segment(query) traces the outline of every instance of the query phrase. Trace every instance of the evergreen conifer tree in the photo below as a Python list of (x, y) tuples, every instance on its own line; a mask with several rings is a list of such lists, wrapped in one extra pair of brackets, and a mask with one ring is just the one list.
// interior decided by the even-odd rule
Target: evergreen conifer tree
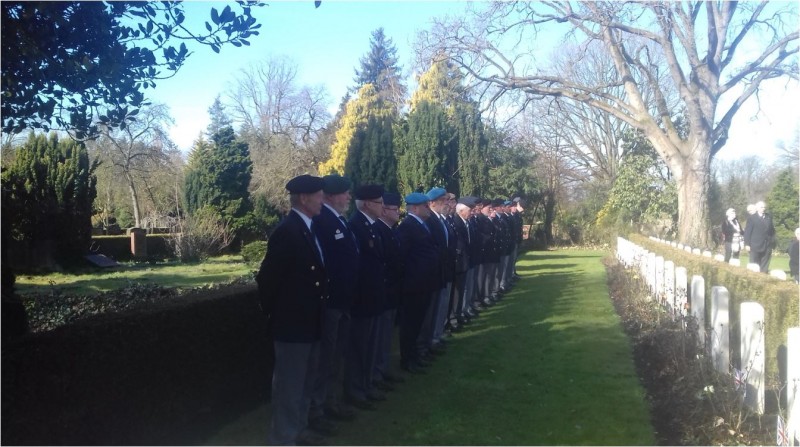
[(397, 110), (401, 107), (406, 93), (406, 87), (402, 80), (402, 67), (398, 65), (397, 50), (391, 39), (385, 36), (382, 26), (371, 33), (369, 52), (360, 59), (360, 68), (355, 69), (355, 91), (367, 84), (372, 84), (381, 97), (392, 102)]
[[(87, 152), (83, 144), (70, 139), (60, 141), (56, 134), (36, 136), (32, 133), (26, 143), (18, 149), (14, 161), (2, 175), (3, 205), (2, 222), (4, 238), (8, 235), (13, 240), (26, 245), (35, 252), (47, 247), (39, 246), (42, 241), (54, 241), (54, 251), (52, 255), (55, 261), (63, 265), (68, 265), (81, 259), (88, 251), (91, 240), (91, 221), (93, 200), (96, 196), (96, 178), (94, 174), (98, 162), (90, 162)], [(35, 253), (41, 259), (47, 259), (42, 253)]]

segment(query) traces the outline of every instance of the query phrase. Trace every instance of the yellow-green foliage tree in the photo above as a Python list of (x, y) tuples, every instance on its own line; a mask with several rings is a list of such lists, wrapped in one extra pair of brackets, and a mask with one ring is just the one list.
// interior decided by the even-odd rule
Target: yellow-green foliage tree
[(357, 185), (372, 183), (383, 184), (387, 190), (395, 190), (397, 185), (397, 164), (394, 153), (393, 124), (396, 119), (396, 113), (392, 104), (380, 96), (372, 84), (365, 84), (359, 91), (356, 97), (347, 104), (345, 113), (341, 120), (341, 124), (335, 135), (335, 139), (331, 149), (331, 158), (319, 165), (320, 174), (324, 175), (336, 173), (347, 176)]

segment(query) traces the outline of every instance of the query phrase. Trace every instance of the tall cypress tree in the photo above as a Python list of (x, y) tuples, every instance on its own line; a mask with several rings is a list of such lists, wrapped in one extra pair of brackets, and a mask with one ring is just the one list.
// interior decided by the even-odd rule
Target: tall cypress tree
[(441, 105), (422, 100), (409, 114), (403, 126), (404, 134), (398, 141), (399, 145), (398, 158), (398, 175), (403, 193), (409, 193), (415, 191), (423, 191), (433, 186), (443, 186), (450, 190), (454, 190), (453, 178), (452, 174), (454, 155), (454, 133), (448, 122), (447, 114)]
[(94, 174), (98, 162), (90, 162), (84, 145), (73, 140), (60, 140), (54, 133), (49, 136), (31, 134), (26, 143), (18, 149), (14, 162), (2, 174), (3, 192), (3, 233), (13, 240), (26, 244), (34, 250), (40, 250), (37, 244), (48, 239), (55, 242), (54, 259), (64, 266), (80, 260), (88, 251), (91, 240), (91, 221), (93, 200), (96, 196), (96, 178)]
[(383, 184), (388, 190), (394, 190), (397, 185), (397, 163), (395, 157), (393, 127), (396, 115), (392, 106), (382, 98), (370, 83), (360, 89), (357, 96), (347, 104), (346, 111), (341, 120), (341, 127), (337, 130), (334, 143), (331, 150), (331, 158), (319, 166), (320, 174), (338, 173), (350, 177), (356, 185), (371, 183)]

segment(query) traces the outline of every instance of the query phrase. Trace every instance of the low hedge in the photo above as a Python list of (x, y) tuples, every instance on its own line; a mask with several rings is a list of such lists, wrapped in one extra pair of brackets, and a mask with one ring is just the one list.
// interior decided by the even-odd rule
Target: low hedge
[(740, 302), (750, 301), (759, 302), (765, 309), (765, 335), (766, 377), (768, 385), (773, 386), (779, 383), (785, 375), (785, 358), (781, 358), (786, 349), (787, 332), (790, 327), (800, 326), (798, 291), (798, 286), (791, 281), (782, 281), (764, 274), (750, 271), (742, 267), (738, 267), (689, 253), (655, 241), (641, 235), (631, 234), (628, 239), (646, 249), (674, 262), (676, 266), (685, 267), (690, 281), (692, 275), (700, 275), (705, 279), (706, 323), (710, 318), (711, 290), (713, 286), (724, 286), (730, 293), (730, 319), (731, 323), (730, 342), (732, 363), (737, 366), (740, 362), (739, 342), (740, 338), (739, 315)]
[(265, 333), (265, 323), (258, 309), (255, 286), (251, 284), (194, 291), (142, 310), (119, 314), (104, 314), (47, 332), (26, 335), (2, 345), (2, 445), (189, 445), (201, 443), (228, 421), (263, 404), (268, 397), (272, 364), (271, 343)]
[[(92, 243), (93, 250), (100, 254), (105, 255), (119, 262), (125, 262), (133, 260), (131, 249), (131, 240), (129, 235), (115, 235), (113, 236), (92, 236)], [(161, 260), (174, 258), (174, 254), (169, 242), (170, 235), (166, 234), (148, 234), (146, 237), (148, 259)]]

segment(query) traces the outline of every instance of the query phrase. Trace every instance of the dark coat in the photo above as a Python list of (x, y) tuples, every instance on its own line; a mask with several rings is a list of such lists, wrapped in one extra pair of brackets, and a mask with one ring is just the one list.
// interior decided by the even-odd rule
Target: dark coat
[(441, 287), (444, 287), (447, 282), (452, 282), (455, 275), (455, 237), (445, 219), (440, 219), (437, 214), (431, 213), (430, 217), (425, 221), (428, 227), (439, 251), (441, 270)]
[(788, 250), (789, 256), (789, 262), (790, 272), (793, 277), (797, 278), (800, 268), (800, 242), (795, 238), (790, 245)]
[[(735, 227), (726, 217), (721, 224), (721, 230), (723, 237), (723, 242), (731, 242), (733, 235), (736, 231)], [(734, 218), (734, 220), (738, 225), (738, 219)], [(739, 225), (740, 231), (742, 227), (739, 223)]]
[(440, 259), (440, 253), (429, 230), (413, 216), (409, 215), (398, 226), (396, 233), (400, 248), (400, 253), (404, 268), (402, 284), (402, 295), (404, 299), (412, 296), (423, 297), (441, 288)]
[(267, 252), (256, 277), (261, 308), (270, 318), (270, 329), (274, 340), (284, 342), (312, 342), (320, 340), (324, 306), (328, 296), (328, 282), (325, 266), (320, 258), (316, 243), (310, 231), (300, 216), (292, 210), (277, 226), (268, 240)]
[(745, 245), (750, 246), (750, 251), (761, 253), (771, 250), (773, 246), (773, 241), (775, 233), (772, 217), (769, 213), (765, 213), (763, 218), (758, 215), (758, 213), (754, 213), (748, 217), (744, 237)]
[(470, 238), (466, 224), (460, 216), (454, 216), (452, 223), (457, 236), (456, 253), (456, 273), (464, 273), (470, 268), (470, 249), (469, 245)]
[(375, 226), (382, 240), (384, 255), (386, 279), (386, 309), (396, 309), (400, 304), (402, 282), (404, 269), (403, 260), (401, 257), (400, 246), (394, 230), (382, 221), (377, 221)]
[(330, 281), (330, 298), (327, 304), (329, 308), (349, 311), (355, 298), (358, 278), (358, 253), (357, 244), (353, 235), (348, 226), (324, 205), (320, 214), (314, 218), (315, 230), (323, 251)]
[(480, 255), (481, 263), (499, 263), (499, 256), (495, 249), (495, 227), (490, 219), (482, 214), (477, 217), (477, 230), (481, 256)]
[(362, 212), (356, 210), (349, 221), (350, 227), (358, 242), (359, 248), (358, 273), (358, 283), (355, 300), (351, 312), (353, 316), (362, 317), (370, 317), (380, 315), (386, 308), (386, 279), (385, 264), (382, 241), (375, 224), (371, 224)]

